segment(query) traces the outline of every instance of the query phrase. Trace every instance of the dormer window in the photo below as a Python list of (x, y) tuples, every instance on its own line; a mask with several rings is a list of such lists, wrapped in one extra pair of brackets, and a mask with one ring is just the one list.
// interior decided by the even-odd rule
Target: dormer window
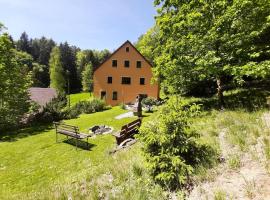
[(117, 67), (117, 60), (112, 60), (112, 67)]
[(129, 52), (129, 47), (126, 47), (126, 52)]

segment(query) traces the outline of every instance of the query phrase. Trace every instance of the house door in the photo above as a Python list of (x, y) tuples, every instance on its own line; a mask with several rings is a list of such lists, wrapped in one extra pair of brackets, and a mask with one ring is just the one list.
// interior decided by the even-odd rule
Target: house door
[(106, 99), (106, 91), (101, 91), (101, 99), (104, 100)]

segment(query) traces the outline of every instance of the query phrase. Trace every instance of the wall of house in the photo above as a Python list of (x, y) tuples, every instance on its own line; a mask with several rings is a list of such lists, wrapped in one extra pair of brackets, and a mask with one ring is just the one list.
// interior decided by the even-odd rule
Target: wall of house
[[(106, 95), (105, 99), (106, 103), (113, 106), (117, 105), (121, 103), (127, 103), (134, 102), (138, 94), (146, 94), (150, 97), (157, 98), (159, 97), (159, 88), (157, 83), (151, 83), (152, 76), (153, 76), (151, 67), (149, 63), (138, 53), (132, 45), (127, 42), (104, 63), (94, 72), (94, 95), (99, 98), (101, 97), (101, 92), (106, 90)], [(122, 84), (122, 77), (131, 77), (131, 85), (126, 85)], [(124, 60), (129, 60), (130, 64), (129, 69), (124, 66)], [(112, 84), (107, 84), (107, 77), (112, 76)], [(141, 68), (137, 68), (136, 65), (137, 61), (143, 62)], [(117, 60), (117, 67), (112, 67), (112, 60)], [(145, 78), (145, 85), (140, 85), (140, 78)], [(117, 93), (117, 100), (113, 100), (113, 93), (115, 90)], [(129, 47), (129, 52), (126, 52), (126, 47)]]

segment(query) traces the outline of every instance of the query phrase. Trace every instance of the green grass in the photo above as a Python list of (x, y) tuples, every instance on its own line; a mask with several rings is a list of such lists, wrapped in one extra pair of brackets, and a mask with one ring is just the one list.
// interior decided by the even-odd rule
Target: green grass
[[(130, 178), (133, 163), (138, 163), (138, 168), (142, 166), (143, 161), (140, 155), (138, 145), (133, 146), (130, 150), (125, 150), (110, 156), (109, 151), (115, 147), (115, 138), (110, 135), (98, 136), (93, 139), (89, 139), (91, 150), (85, 150), (81, 148), (76, 149), (73, 145), (63, 142), (55, 143), (55, 132), (52, 126), (47, 126), (34, 127), (21, 130), (15, 134), (10, 132), (10, 137), (6, 136), (2, 137), (0, 141), (0, 199), (57, 199), (62, 198), (66, 199), (67, 196), (79, 197), (83, 199), (98, 199), (101, 192), (114, 196), (108, 190), (113, 190), (117, 185), (121, 186), (122, 196), (116, 192), (118, 197), (130, 197), (134, 191), (137, 196), (135, 199), (140, 199), (140, 195), (144, 195), (145, 188), (139, 184), (137, 178), (133, 177), (133, 183), (130, 187), (124, 183)], [(66, 123), (79, 126), (80, 130), (85, 133), (91, 125), (104, 124), (111, 126), (116, 130), (119, 130), (121, 126), (133, 120), (132, 118), (127, 118), (120, 120), (115, 120), (114, 117), (122, 113), (127, 112), (117, 107), (115, 107), (110, 110), (93, 114), (83, 114), (79, 118), (65, 121)], [(113, 178), (113, 182), (99, 180), (107, 174), (112, 174)], [(143, 172), (136, 168), (135, 172), (141, 176)], [(64, 135), (60, 139), (65, 140)], [(160, 190), (156, 190), (158, 194)]]
[[(110, 135), (98, 136), (89, 140), (90, 150), (79, 148), (76, 152), (76, 146), (63, 142), (55, 143), (55, 133), (52, 125), (40, 125), (10, 133), (0, 134), (0, 199), (66, 199), (70, 197), (76, 199), (168, 199), (168, 194), (152, 181), (145, 167), (145, 161), (140, 149), (140, 144), (136, 143), (132, 147), (113, 154), (108, 154), (115, 146), (115, 138)], [(252, 104), (253, 100), (248, 101), (248, 107), (244, 107), (247, 96), (253, 96), (248, 92), (242, 90), (235, 92), (241, 96), (236, 98), (236, 93), (225, 93), (226, 98), (233, 96), (236, 101), (226, 102), (231, 105), (237, 105), (237, 102), (242, 102), (240, 109), (231, 107), (221, 112), (214, 109), (213, 99), (191, 98), (186, 100), (188, 104), (193, 102), (203, 103), (203, 108), (208, 108), (198, 117), (193, 119), (192, 128), (202, 135), (202, 139), (211, 144), (216, 149), (220, 148), (218, 138), (220, 132), (226, 130), (225, 138), (231, 145), (238, 147), (240, 151), (248, 151), (250, 146), (255, 144), (258, 137), (264, 136), (264, 150), (269, 161), (270, 153), (269, 130), (266, 130), (261, 119), (262, 114), (266, 110), (259, 110), (258, 104), (264, 99), (263, 95)], [(112, 109), (92, 114), (84, 114), (75, 119), (65, 121), (66, 123), (79, 126), (80, 130), (85, 133), (91, 125), (104, 124), (114, 127), (118, 131), (122, 126), (134, 119), (128, 118), (115, 121), (114, 116), (127, 112), (119, 107), (113, 107)], [(215, 169), (210, 166), (204, 166), (196, 169), (195, 182), (214, 180), (216, 176)], [(91, 98), (89, 93), (71, 94), (71, 106), (82, 100), (87, 100)], [(228, 162), (232, 169), (237, 169), (241, 163), (239, 157), (232, 156)], [(221, 191), (216, 191), (215, 199), (223, 199), (225, 194)], [(151, 120), (151, 113), (144, 113), (144, 121)], [(60, 136), (63, 141), (66, 137)]]
[(232, 169), (236, 169), (240, 168), (241, 164), (241, 160), (239, 155), (237, 154), (234, 154), (230, 155), (228, 160), (228, 164), (231, 170)]
[(70, 97), (70, 102), (71, 106), (72, 106), (79, 102), (79, 101), (83, 101), (90, 100), (92, 97), (93, 99), (93, 94), (91, 93), (81, 92), (83, 93), (71, 94)]

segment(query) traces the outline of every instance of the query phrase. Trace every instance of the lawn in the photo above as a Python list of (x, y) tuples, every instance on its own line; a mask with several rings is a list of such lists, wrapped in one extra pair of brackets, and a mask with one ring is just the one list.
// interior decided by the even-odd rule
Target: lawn
[[(112, 135), (98, 136), (93, 139), (89, 139), (91, 150), (85, 150), (81, 148), (76, 149), (73, 145), (63, 142), (55, 143), (55, 132), (52, 126), (47, 126), (43, 126), (27, 128), (16, 133), (11, 133), (5, 136), (0, 136), (0, 199), (56, 199), (74, 194), (75, 196), (82, 195), (73, 187), (75, 183), (76, 186), (84, 180), (95, 180), (104, 173), (109, 172), (118, 176), (113, 164), (121, 165), (126, 161), (126, 157), (130, 155), (130, 151), (126, 150), (113, 156), (107, 153), (115, 147), (115, 139)], [(109, 110), (92, 114), (82, 114), (79, 118), (65, 121), (66, 123), (79, 126), (80, 130), (85, 132), (90, 126), (98, 124), (105, 124), (111, 126), (116, 130), (119, 130), (121, 126), (133, 120), (132, 118), (127, 118), (120, 120), (115, 120), (114, 117), (125, 112), (127, 112), (118, 107), (114, 107)], [(93, 192), (94, 185), (87, 196), (91, 199), (99, 192)], [(136, 144), (131, 151), (137, 151)], [(121, 171), (127, 173), (128, 168)], [(135, 156), (131, 159), (140, 159)], [(61, 139), (65, 140), (64, 135)], [(127, 166), (132, 163), (128, 163)]]
[(93, 97), (92, 93), (82, 92), (84, 93), (71, 94), (70, 97), (70, 102), (71, 106), (72, 106), (79, 102), (79, 101), (83, 101), (88, 100), (91, 98), (93, 98)]

